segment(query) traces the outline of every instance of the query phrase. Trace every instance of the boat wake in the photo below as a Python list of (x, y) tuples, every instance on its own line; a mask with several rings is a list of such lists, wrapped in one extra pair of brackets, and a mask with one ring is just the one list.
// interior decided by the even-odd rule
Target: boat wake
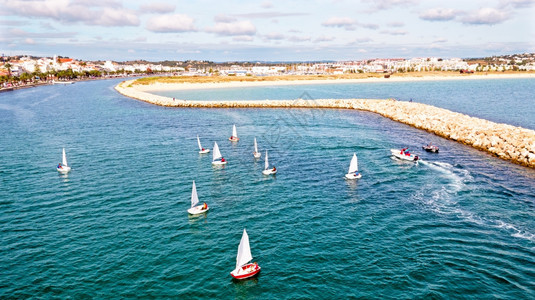
[[(464, 220), (485, 227), (490, 227), (504, 230), (510, 233), (514, 237), (535, 241), (535, 233), (531, 232), (518, 226), (492, 216), (484, 216), (466, 209), (458, 202), (462, 200), (462, 194), (471, 192), (470, 184), (474, 179), (468, 170), (456, 167), (448, 163), (442, 162), (429, 162), (421, 161), (421, 163), (440, 175), (426, 184), (422, 184), (420, 189), (413, 194), (415, 200), (424, 204), (434, 212), (440, 214), (455, 215)], [(437, 185), (441, 187), (438, 190)]]

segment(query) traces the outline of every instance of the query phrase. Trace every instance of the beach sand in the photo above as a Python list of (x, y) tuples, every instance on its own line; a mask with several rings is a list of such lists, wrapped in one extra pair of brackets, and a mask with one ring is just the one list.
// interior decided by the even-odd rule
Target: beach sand
[(201, 89), (235, 88), (248, 87), (280, 86), (293, 85), (341, 84), (375, 83), (396, 82), (433, 81), (458, 80), (504, 79), (513, 78), (535, 78), (535, 73), (491, 73), (486, 75), (482, 74), (461, 74), (449, 72), (447, 76), (442, 73), (435, 75), (410, 76), (406, 75), (401, 76), (393, 75), (389, 78), (380, 77), (376, 76), (372, 77), (351, 79), (334, 77), (330, 79), (300, 79), (306, 76), (285, 76), (271, 77), (277, 80), (265, 80), (257, 81), (249, 80), (245, 77), (234, 77), (229, 81), (207, 82), (204, 79), (203, 82), (195, 82), (194, 77), (189, 80), (194, 82), (175, 82), (169, 83), (156, 80), (147, 84), (134, 84), (137, 90), (148, 92), (155, 91), (190, 90)]

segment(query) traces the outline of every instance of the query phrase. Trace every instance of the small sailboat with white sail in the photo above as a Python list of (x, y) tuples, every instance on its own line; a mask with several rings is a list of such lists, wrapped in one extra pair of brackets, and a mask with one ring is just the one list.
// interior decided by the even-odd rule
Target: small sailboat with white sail
[(57, 164), (57, 171), (64, 174), (68, 173), (71, 169), (68, 165), (66, 155), (65, 148), (63, 148), (62, 158), (62, 162)]
[(261, 172), (265, 175), (269, 175), (276, 174), (277, 172), (277, 170), (275, 166), (274, 165), (271, 169), (269, 166), (268, 156), (268, 152), (266, 149), (265, 160), (265, 167), (263, 171)]
[(236, 268), (230, 273), (233, 278), (238, 279), (244, 279), (252, 277), (256, 275), (260, 272), (261, 269), (257, 262), (251, 263), (250, 262), (252, 259), (251, 249), (250, 247), (248, 234), (244, 228), (243, 234), (238, 248), (236, 260)]
[(207, 212), (209, 209), (208, 205), (205, 202), (201, 205), (196, 205), (200, 202), (199, 201), (197, 193), (195, 181), (193, 181), (191, 199), (191, 205), (190, 209), (187, 210), (189, 214), (194, 215), (201, 214)]
[(233, 142), (238, 142), (239, 140), (237, 133), (237, 130), (235, 125), (233, 125), (233, 127), (232, 136), (228, 139)]
[(197, 134), (197, 139), (199, 150), (199, 154), (205, 154), (210, 152), (210, 150), (208, 149), (203, 148), (201, 145), (201, 143), (198, 135)]
[(358, 170), (358, 160), (355, 152), (349, 166), (348, 172), (345, 176), (346, 179), (357, 179), (362, 177)]
[(261, 153), (258, 150), (257, 141), (255, 137), (254, 139), (254, 150), (253, 155), (255, 159), (257, 159), (261, 157)]
[(223, 165), (227, 164), (227, 162), (224, 157), (223, 158), (221, 154), (217, 143), (218, 142), (214, 142), (213, 155), (212, 165)]

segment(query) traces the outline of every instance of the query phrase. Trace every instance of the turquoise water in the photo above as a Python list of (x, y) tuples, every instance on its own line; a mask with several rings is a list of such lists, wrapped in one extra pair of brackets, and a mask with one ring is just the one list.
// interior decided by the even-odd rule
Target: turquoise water
[[(239, 109), (182, 109), (158, 107), (123, 97), (112, 89), (118, 81), (94, 81), (65, 86), (49, 86), (0, 94), (0, 275), (0, 298), (114, 298), (247, 299), (406, 298), (527, 299), (535, 297), (535, 171), (494, 158), (490, 155), (370, 113), (340, 110)], [(247, 228), (254, 259), (263, 269), (256, 279), (236, 283), (230, 278), (243, 228)], [(274, 87), (250, 92), (264, 94), (269, 98), (295, 99), (305, 92), (312, 98), (321, 98), (330, 91), (352, 94), (339, 85), (317, 93), (303, 87), (294, 87), (296, 96), (280, 95)], [(440, 98), (432, 93), (434, 82), (413, 90), (402, 85), (388, 92), (424, 102)], [(221, 169), (211, 167), (211, 155), (199, 156), (195, 136), (199, 134), (204, 147), (212, 147), (215, 140), (229, 164)], [(263, 160), (255, 161), (251, 155), (254, 136), (280, 172), (274, 178), (261, 175)], [(196, 181), (200, 201), (206, 201), (212, 209), (204, 216), (188, 218), (192, 180)], [(389, 149), (409, 146), (425, 160), (417, 165), (391, 159)], [(363, 178), (353, 183), (343, 179), (353, 152), (357, 153)], [(509, 98), (508, 108), (520, 107), (523, 100), (510, 97), (509, 90), (496, 89), (491, 104)], [(61, 160), (61, 147), (65, 147), (72, 170), (67, 176), (56, 173), (55, 165)], [(431, 141), (442, 148), (439, 154), (422, 153), (418, 147)], [(466, 100), (487, 92), (486, 84), (475, 82)], [(232, 145), (228, 140), (235, 123), (241, 142)], [(533, 121), (531, 117), (516, 119), (526, 127)], [(505, 116), (497, 108), (493, 117)], [(527, 88), (533, 90), (533, 81), (527, 81)], [(206, 93), (227, 95), (228, 91)], [(525, 108), (514, 113), (522, 117)], [(234, 92), (238, 100), (245, 94)]]
[(233, 100), (296, 99), (300, 97), (304, 99), (353, 98), (363, 98), (380, 99), (395, 98), (400, 100), (420, 102), (500, 123), (504, 123), (531, 129), (535, 129), (535, 79), (531, 78), (519, 79), (458, 80), (440, 81), (388, 82), (349, 84), (334, 84), (283, 86), (276, 86), (261, 88), (233, 88), (205, 90), (175, 91), (160, 91), (155, 94), (183, 99), (196, 100), (210, 100), (214, 99)]

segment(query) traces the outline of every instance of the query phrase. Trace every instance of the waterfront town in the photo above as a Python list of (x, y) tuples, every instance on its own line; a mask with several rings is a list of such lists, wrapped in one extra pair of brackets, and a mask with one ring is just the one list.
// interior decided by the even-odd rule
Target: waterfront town
[(208, 61), (166, 61), (157, 63), (144, 61), (117, 62), (111, 61), (85, 61), (67, 57), (56, 56), (52, 57), (2, 56), (0, 60), (0, 83), (2, 89), (10, 89), (43, 84), (72, 82), (76, 80), (86, 80), (104, 78), (139, 76), (157, 74), (179, 76), (266, 76), (289, 75), (337, 75), (361, 73), (374, 73), (387, 74), (417, 72), (458, 72), (463, 73), (519, 71), (517, 72), (535, 71), (535, 53), (518, 54), (469, 59), (453, 58), (444, 59), (436, 57), (413, 58), (409, 59), (400, 58), (372, 59), (354, 61), (302, 62), (229, 62), (219, 63)]

